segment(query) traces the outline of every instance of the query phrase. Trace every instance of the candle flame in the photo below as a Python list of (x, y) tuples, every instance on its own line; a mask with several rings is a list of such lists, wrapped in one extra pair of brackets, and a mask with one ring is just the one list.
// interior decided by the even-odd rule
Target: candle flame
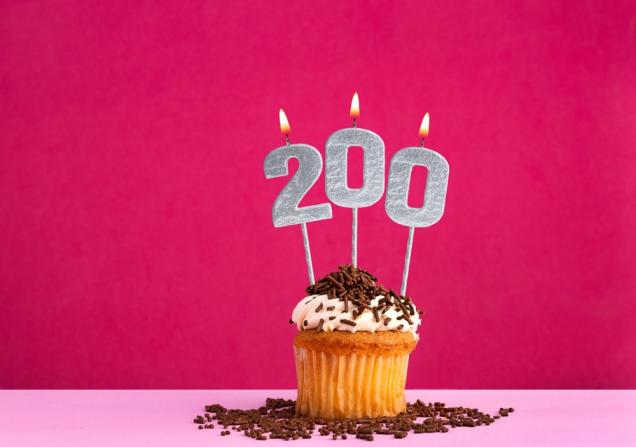
[(350, 116), (352, 119), (356, 119), (360, 116), (359, 99), (358, 94), (359, 93), (355, 92), (352, 99), (350, 111)]
[(428, 111), (424, 116), (421, 125), (419, 132), (420, 139), (421, 138), (425, 138), (429, 136), (430, 118)]
[(286, 115), (283, 109), (281, 108), (279, 112), (279, 116), (281, 133), (284, 135), (288, 135), (291, 131), (291, 129)]

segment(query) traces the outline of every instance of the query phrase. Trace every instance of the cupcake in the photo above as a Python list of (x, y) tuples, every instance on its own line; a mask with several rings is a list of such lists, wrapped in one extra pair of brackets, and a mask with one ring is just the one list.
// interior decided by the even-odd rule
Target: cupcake
[(400, 296), (376, 283), (376, 278), (364, 270), (346, 264), (307, 288), (308, 295), (300, 301), (294, 309), (291, 321), (298, 326), (299, 332), (294, 340), (294, 346), (298, 388), (296, 411), (299, 415), (324, 418), (356, 418), (394, 416), (407, 410), (404, 392), (407, 373), (409, 354), (415, 347), (419, 338), (416, 331), (420, 323), (420, 313), (408, 297)]

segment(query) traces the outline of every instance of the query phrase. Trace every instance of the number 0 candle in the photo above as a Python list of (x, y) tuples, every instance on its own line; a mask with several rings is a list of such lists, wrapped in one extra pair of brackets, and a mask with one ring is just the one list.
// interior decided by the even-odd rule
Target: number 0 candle
[[(338, 130), (330, 136), (326, 144), (326, 163), (325, 176), (326, 194), (333, 204), (352, 209), (352, 264), (357, 267), (357, 258), (358, 208), (371, 206), (381, 198), (384, 192), (385, 172), (385, 148), (383, 140), (372, 131), (358, 128), (357, 121), (359, 114), (359, 103), (357, 92), (353, 97), (350, 115), (353, 120), (353, 128)], [(347, 178), (347, 157), (348, 149), (353, 146), (360, 146), (364, 151), (363, 174), (363, 186), (359, 188), (349, 188)]]
[[(404, 148), (396, 153), (391, 160), (385, 207), (388, 215), (394, 222), (409, 227), (401, 290), (401, 296), (406, 292), (415, 227), (428, 227), (439, 221), (443, 214), (448, 181), (449, 167), (447, 160), (440, 154), (430, 149), (423, 147), (424, 139), (428, 135), (429, 125), (429, 117), (428, 112), (424, 117), (420, 130), (420, 146)], [(428, 170), (423, 208), (415, 208), (408, 206), (408, 197), (413, 166), (425, 166)]]

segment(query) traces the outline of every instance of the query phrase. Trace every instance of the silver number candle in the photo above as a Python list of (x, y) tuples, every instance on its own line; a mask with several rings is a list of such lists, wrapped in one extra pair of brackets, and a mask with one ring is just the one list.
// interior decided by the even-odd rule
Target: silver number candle
[(315, 283), (307, 227), (308, 222), (330, 219), (332, 215), (331, 205), (327, 203), (301, 207), (297, 206), (322, 173), (322, 158), (317, 148), (304, 144), (290, 144), (288, 136), (290, 129), (283, 111), (281, 109), (281, 129), (286, 138), (287, 144), (272, 151), (267, 156), (264, 163), (264, 171), (267, 179), (275, 178), (289, 175), (288, 162), (290, 158), (296, 158), (299, 163), (295, 174), (281, 191), (274, 202), (272, 211), (273, 223), (275, 227), (280, 227), (300, 224), (302, 232), (306, 259), (309, 279), (311, 284)]
[[(385, 206), (387, 214), (394, 222), (409, 227), (401, 290), (403, 296), (406, 292), (414, 233), (415, 227), (428, 227), (439, 221), (443, 215), (448, 181), (449, 167), (447, 160), (440, 154), (430, 149), (423, 147), (423, 140), (428, 132), (428, 113), (421, 126), (427, 128), (419, 130), (422, 137), (422, 145), (418, 147), (408, 147), (397, 152), (391, 159)], [(428, 172), (423, 207), (417, 208), (408, 206), (408, 197), (413, 166), (422, 166), (427, 168)]]
[[(326, 193), (331, 202), (342, 207), (352, 208), (352, 264), (357, 267), (357, 246), (358, 208), (368, 207), (379, 201), (384, 192), (385, 174), (385, 148), (383, 140), (372, 131), (355, 127), (359, 111), (356, 93), (352, 102), (351, 115), (354, 124), (354, 128), (338, 130), (330, 136), (326, 144), (326, 161), (325, 176)], [(362, 147), (364, 151), (363, 174), (363, 186), (359, 188), (349, 188), (347, 178), (347, 155), (348, 149), (353, 146)]]

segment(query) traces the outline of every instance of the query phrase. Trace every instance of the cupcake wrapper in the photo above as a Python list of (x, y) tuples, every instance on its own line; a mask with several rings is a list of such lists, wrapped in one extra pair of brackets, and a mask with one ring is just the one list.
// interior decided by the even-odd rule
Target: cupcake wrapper
[(354, 418), (392, 416), (405, 411), (406, 405), (404, 394), (407, 373), (409, 354), (383, 355), (355, 354), (335, 354), (295, 347), (295, 353), (298, 390), (296, 413), (303, 415), (326, 418)]

